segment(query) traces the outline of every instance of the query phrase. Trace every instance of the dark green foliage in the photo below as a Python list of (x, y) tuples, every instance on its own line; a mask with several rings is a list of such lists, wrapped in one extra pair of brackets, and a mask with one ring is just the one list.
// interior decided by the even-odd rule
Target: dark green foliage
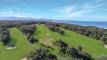
[(79, 58), (80, 56), (78, 50), (74, 48), (67, 48), (67, 54), (75, 58)]
[(44, 48), (40, 48), (40, 49), (33, 51), (29, 54), (27, 58), (30, 60), (57, 60), (57, 57), (51, 53), (48, 49)]
[(11, 39), (11, 37), (7, 35), (3, 35), (2, 38), (3, 45), (6, 45), (8, 42), (9, 44), (9, 42)]
[(11, 37), (10, 32), (6, 29), (3, 28), (1, 32), (1, 41), (3, 42), (3, 46), (4, 45), (8, 44), (11, 39)]
[(89, 60), (93, 60), (92, 56), (89, 54), (81, 51), (81, 52), (74, 48), (68, 48), (67, 50), (67, 54), (72, 57), (76, 59)]
[(64, 56), (65, 55), (67, 55), (75, 59), (89, 60), (93, 60), (93, 59), (90, 54), (86, 53), (81, 50), (83, 50), (82, 46), (78, 46), (77, 49), (73, 47), (71, 48), (62, 40), (58, 40), (60, 41), (57, 41), (53, 44), (59, 47), (60, 52), (59, 53)]
[(106, 44), (107, 44), (107, 32), (104, 32), (104, 33), (102, 37), (103, 42)]
[(58, 24), (53, 24), (50, 23), (46, 24), (48, 28), (52, 31), (56, 32), (62, 35), (66, 34), (65, 33), (62, 29), (60, 29)]
[(33, 35), (33, 34), (28, 33), (27, 36), (27, 40), (31, 43), (33, 43), (38, 42), (38, 38), (34, 36)]
[(68, 47), (68, 43), (67, 45), (63, 40), (58, 40), (60, 41), (57, 41), (53, 44), (57, 46), (58, 46), (60, 51), (59, 50), (59, 54), (60, 54), (64, 56), (66, 53)]
[(32, 35), (28, 38), (27, 38), (30, 43), (33, 43), (38, 42), (38, 38), (36, 38)]
[(37, 28), (34, 24), (30, 25), (24, 25), (20, 26), (21, 31), (26, 35), (29, 42), (32, 43), (38, 42), (38, 38), (33, 36), (33, 35)]
[(78, 46), (77, 48), (80, 53), (83, 49), (82, 46)]
[(34, 25), (24, 25), (20, 27), (21, 31), (26, 35), (30, 33), (31, 34), (33, 34), (35, 32), (36, 28), (36, 26)]
[(58, 28), (56, 30), (59, 34), (64, 35), (65, 32), (62, 30)]
[(68, 47), (68, 45), (62, 40), (58, 40), (60, 41), (57, 41), (53, 44), (56, 45), (61, 48), (62, 47)]

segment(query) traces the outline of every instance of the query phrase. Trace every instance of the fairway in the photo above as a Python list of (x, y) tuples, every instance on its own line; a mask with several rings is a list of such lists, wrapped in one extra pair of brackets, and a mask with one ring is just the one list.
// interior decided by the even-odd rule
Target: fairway
[[(58, 55), (57, 52), (59, 51), (57, 47), (53, 46), (52, 43), (60, 39), (61, 39), (67, 43), (70, 47), (76, 47), (80, 45), (83, 47), (83, 51), (84, 51), (90, 54), (95, 58), (97, 57), (106, 55), (107, 57), (107, 48), (104, 48), (103, 43), (97, 40), (92, 39), (88, 37), (84, 36), (81, 35), (73, 32), (72, 31), (64, 30), (65, 31), (65, 35), (61, 35), (55, 32), (50, 31), (44, 24), (40, 24), (42, 25), (37, 25), (37, 32), (34, 33), (35, 37), (37, 36), (39, 38), (39, 42), (40, 42), (47, 45), (48, 43), (48, 45), (53, 47), (55, 50), (51, 50), (52, 53), (58, 56), (60, 60), (64, 59)], [(24, 58), (28, 53), (34, 49), (40, 48), (42, 46), (38, 43), (33, 44), (29, 44), (27, 40), (25, 35), (17, 28), (12, 28), (10, 29), (9, 29), (11, 33), (13, 43), (14, 42), (16, 46), (16, 48), (14, 49), (6, 49), (6, 47), (1, 44), (3, 43), (0, 43), (0, 52), (1, 50), (0, 55), (0, 60), (20, 60)], [(66, 57), (64, 58), (68, 58), (70, 57)]]

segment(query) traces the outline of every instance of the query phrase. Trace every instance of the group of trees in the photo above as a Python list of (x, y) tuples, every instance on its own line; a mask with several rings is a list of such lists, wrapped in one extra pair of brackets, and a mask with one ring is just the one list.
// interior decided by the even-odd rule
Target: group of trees
[(85, 60), (93, 60), (93, 59), (90, 54), (87, 53), (82, 51), (83, 48), (80, 46), (79, 45), (77, 49), (73, 47), (72, 48), (67, 45), (63, 40), (58, 40), (60, 41), (57, 41), (53, 44), (57, 46), (58, 46), (60, 50), (59, 54), (64, 55), (62, 56), (67, 55), (68, 55), (75, 59), (79, 59), (80, 60), (80, 59)]
[(65, 29), (76, 32), (77, 33), (90, 37), (95, 38), (95, 39), (103, 41), (106, 45), (107, 43), (107, 30), (106, 29), (98, 28), (94, 26), (83, 26), (71, 24), (61, 24), (60, 26)]
[(39, 49), (32, 51), (27, 57), (28, 60), (57, 60), (57, 56), (52, 54), (47, 48), (39, 48)]
[(11, 36), (9, 30), (8, 30), (5, 28), (1, 28), (0, 33), (0, 39), (3, 43), (3, 45), (7, 45), (10, 41), (11, 40)]
[(38, 38), (33, 35), (37, 29), (37, 25), (36, 27), (33, 23), (32, 25), (24, 25), (20, 26), (20, 30), (26, 35), (29, 42), (31, 43), (38, 42)]
[(24, 25), (20, 26), (21, 31), (26, 35), (31, 34), (33, 34), (35, 32), (36, 28), (36, 26), (32, 24), (33, 25)]
[(64, 30), (62, 30), (59, 26), (59, 24), (51, 23), (46, 23), (46, 25), (50, 30), (58, 33), (62, 35), (66, 34), (65, 33)]

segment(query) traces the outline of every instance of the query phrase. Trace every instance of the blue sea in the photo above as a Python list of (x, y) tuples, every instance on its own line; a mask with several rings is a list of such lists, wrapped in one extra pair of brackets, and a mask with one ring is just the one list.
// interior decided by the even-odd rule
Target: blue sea
[(59, 21), (62, 23), (75, 24), (86, 26), (95, 26), (101, 28), (107, 29), (107, 20), (106, 22), (102, 21)]

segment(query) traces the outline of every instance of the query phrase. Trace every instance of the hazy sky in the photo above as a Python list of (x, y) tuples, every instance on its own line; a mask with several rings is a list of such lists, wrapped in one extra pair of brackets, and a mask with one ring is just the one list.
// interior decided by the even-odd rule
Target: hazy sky
[(99, 20), (107, 21), (107, 0), (0, 0), (0, 16), (3, 17), (9, 17), (7, 16), (16, 17), (26, 17), (41, 18), (55, 19), (70, 20), (92, 20), (101, 21)]

